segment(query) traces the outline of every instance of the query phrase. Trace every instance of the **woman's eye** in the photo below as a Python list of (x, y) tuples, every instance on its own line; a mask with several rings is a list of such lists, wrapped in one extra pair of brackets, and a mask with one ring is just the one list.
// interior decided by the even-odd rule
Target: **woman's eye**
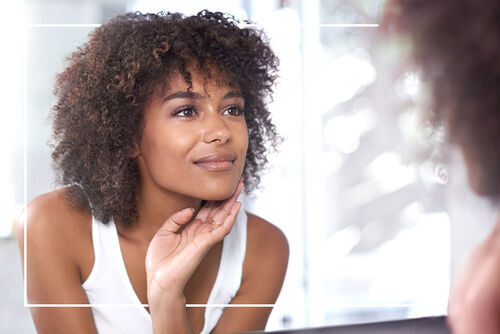
[(188, 108), (184, 108), (177, 110), (172, 114), (175, 116), (176, 116), (184, 118), (191, 118), (195, 116), (196, 114), (196, 112), (194, 108), (190, 107)]
[(234, 106), (229, 108), (224, 111), (224, 114), (228, 114), (234, 116), (239, 116), (243, 115), (244, 112), (242, 108)]

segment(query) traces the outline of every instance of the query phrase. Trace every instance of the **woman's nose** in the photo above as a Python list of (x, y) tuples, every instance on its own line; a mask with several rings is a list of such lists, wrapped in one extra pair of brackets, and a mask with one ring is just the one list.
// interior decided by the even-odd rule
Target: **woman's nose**
[(232, 133), (223, 119), (223, 115), (217, 112), (215, 112), (206, 114), (206, 119), (204, 123), (203, 141), (207, 143), (225, 143), (230, 142), (232, 137)]

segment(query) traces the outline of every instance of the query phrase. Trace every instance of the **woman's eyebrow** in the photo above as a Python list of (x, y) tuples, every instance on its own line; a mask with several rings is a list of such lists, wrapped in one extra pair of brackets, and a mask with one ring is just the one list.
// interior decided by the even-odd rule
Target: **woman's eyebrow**
[(243, 98), (243, 96), (241, 92), (237, 91), (230, 91), (224, 95), (223, 99), (236, 98)]
[(176, 98), (191, 99), (201, 99), (202, 97), (201, 95), (195, 92), (185, 91), (179, 91), (181, 92), (176, 92), (172, 94), (165, 97), (162, 102), (165, 102)]
[[(189, 91), (180, 91), (169, 95), (164, 98), (162, 102), (164, 103), (165, 102), (176, 98), (189, 99), (201, 99), (204, 97), (198, 93)], [(241, 98), (244, 96), (238, 91), (230, 91), (224, 95), (223, 99), (237, 98)]]

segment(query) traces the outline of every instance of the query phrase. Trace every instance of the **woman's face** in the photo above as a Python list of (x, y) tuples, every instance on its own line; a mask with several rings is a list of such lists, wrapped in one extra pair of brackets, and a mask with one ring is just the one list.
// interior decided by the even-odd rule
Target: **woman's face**
[(198, 72), (192, 72), (192, 89), (188, 91), (189, 86), (179, 74), (171, 75), (166, 91), (154, 93), (146, 105), (144, 113), (144, 126), (142, 136), (136, 152), (141, 176), (141, 191), (162, 191), (205, 200), (221, 200), (230, 196), (234, 191), (243, 171), (248, 144), (248, 134), (244, 113), (244, 102), (240, 90), (219, 83), (214, 79), (208, 79)]

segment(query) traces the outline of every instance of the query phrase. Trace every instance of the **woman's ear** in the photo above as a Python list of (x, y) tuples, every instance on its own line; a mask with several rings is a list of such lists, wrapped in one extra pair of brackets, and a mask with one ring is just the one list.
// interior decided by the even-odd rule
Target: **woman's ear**
[(140, 147), (136, 140), (134, 140), (134, 147), (132, 153), (130, 154), (130, 158), (136, 158), (141, 155)]

